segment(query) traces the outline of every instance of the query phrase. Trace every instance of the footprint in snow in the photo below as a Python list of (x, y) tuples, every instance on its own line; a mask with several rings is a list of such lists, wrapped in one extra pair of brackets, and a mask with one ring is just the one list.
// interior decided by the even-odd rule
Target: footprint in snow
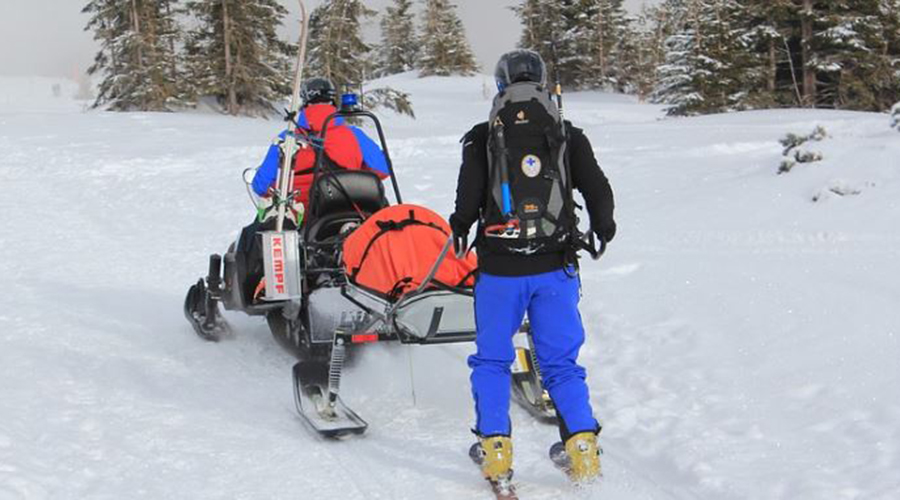
[(636, 263), (626, 264), (613, 267), (605, 269), (601, 272), (601, 276), (626, 276), (632, 274), (640, 269), (643, 265)]

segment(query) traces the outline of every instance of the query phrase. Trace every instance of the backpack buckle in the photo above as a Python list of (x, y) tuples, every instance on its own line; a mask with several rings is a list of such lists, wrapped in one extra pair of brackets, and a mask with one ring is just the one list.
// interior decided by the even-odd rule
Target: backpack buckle
[(484, 231), (485, 235), (489, 237), (508, 239), (518, 239), (521, 234), (521, 230), (520, 221), (517, 219), (511, 219), (503, 224), (499, 224), (486, 227)]

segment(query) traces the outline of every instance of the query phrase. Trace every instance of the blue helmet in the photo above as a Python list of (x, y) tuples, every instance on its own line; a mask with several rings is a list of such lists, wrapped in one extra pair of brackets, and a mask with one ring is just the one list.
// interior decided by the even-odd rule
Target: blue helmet
[(514, 83), (521, 82), (534, 82), (545, 86), (547, 81), (546, 70), (546, 66), (541, 56), (536, 51), (522, 49), (509, 52), (503, 55), (498, 62), (495, 71), (495, 77), (498, 89), (502, 91), (508, 86)]

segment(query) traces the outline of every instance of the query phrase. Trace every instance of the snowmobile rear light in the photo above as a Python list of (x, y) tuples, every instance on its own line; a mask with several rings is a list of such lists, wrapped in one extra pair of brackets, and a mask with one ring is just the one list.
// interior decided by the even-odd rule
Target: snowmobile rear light
[(351, 342), (355, 344), (367, 343), (371, 343), (378, 342), (378, 334), (362, 334), (360, 335), (352, 335)]

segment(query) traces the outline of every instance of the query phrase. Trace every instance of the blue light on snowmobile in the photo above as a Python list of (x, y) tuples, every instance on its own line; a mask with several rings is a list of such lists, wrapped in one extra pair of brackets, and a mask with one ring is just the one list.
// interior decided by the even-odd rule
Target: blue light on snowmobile
[(359, 100), (357, 94), (351, 93), (347, 93), (342, 95), (342, 108), (347, 109), (352, 109), (357, 108), (359, 104)]

